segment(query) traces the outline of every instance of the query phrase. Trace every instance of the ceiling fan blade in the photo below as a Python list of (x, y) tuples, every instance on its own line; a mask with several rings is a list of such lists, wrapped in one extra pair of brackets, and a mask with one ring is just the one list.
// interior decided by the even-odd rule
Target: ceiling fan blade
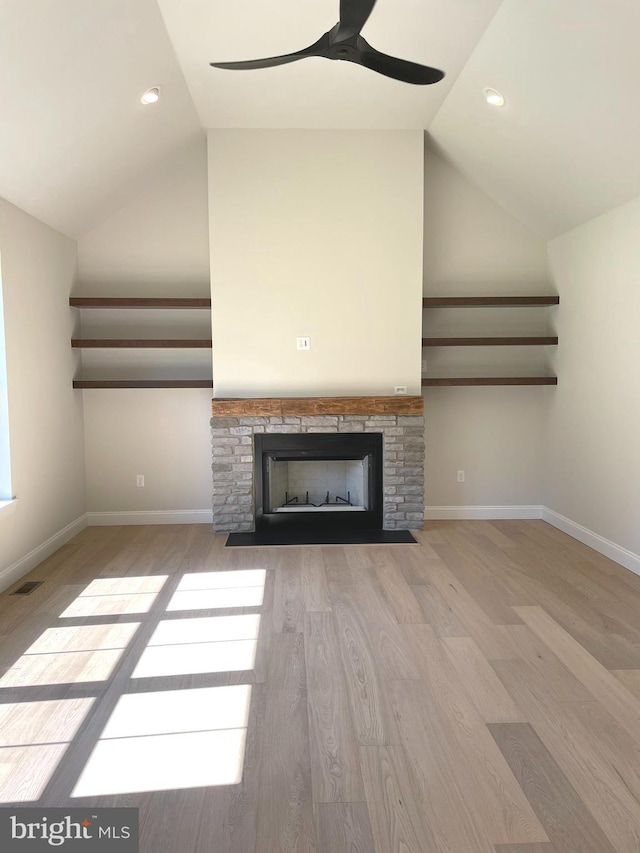
[(377, 0), (340, 0), (340, 17), (338, 34), (340, 38), (345, 38), (359, 34), (370, 15)]
[(296, 52), (283, 55), (253, 60), (229, 62), (210, 62), (211, 67), (232, 70), (249, 70), (273, 67), (290, 63), (302, 59), (310, 57), (322, 57), (327, 56), (328, 40), (327, 34), (324, 34), (315, 44)]
[(427, 85), (439, 82), (445, 75), (443, 71), (383, 54), (372, 47), (360, 36), (357, 41), (358, 51), (358, 62), (369, 69), (391, 78), (407, 83), (419, 85)]

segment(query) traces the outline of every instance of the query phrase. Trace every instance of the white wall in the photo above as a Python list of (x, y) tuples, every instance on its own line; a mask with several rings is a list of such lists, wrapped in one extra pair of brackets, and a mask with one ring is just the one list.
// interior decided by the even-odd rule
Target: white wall
[(140, 187), (134, 189), (126, 204), (80, 239), (78, 245), (78, 276), (83, 295), (100, 296), (209, 296), (209, 274), (206, 157), (206, 142), (203, 134), (176, 150), (172, 156), (154, 167)]
[[(130, 389), (83, 391), (86, 443), (88, 509), (90, 513), (211, 510), (210, 389)], [(158, 169), (143, 188), (133, 192), (127, 204), (80, 240), (78, 294), (108, 296), (209, 296), (209, 271), (206, 140), (203, 135), (180, 149)], [(211, 374), (210, 350), (159, 350), (92, 352), (84, 357), (83, 372), (94, 377), (202, 377)], [(133, 336), (162, 337), (210, 336), (210, 320), (207, 312), (156, 311), (82, 311), (83, 334)], [(145, 488), (135, 487), (137, 473), (145, 475)]]
[(547, 485), (546, 504), (556, 512), (631, 551), (640, 554), (640, 442), (638, 438), (640, 419), (640, 334), (637, 327), (640, 314), (640, 254), (637, 247), (640, 230), (640, 197), (557, 238), (549, 244), (550, 261), (561, 298), (558, 325), (561, 344), (557, 356), (559, 384), (549, 410)]
[[(215, 396), (392, 394), (394, 385), (406, 385), (414, 395), (420, 390), (420, 309), (422, 268), (423, 136), (418, 131), (251, 131), (209, 130), (209, 195), (213, 317)], [(296, 350), (296, 336), (311, 336), (310, 352)]]
[(12, 487), (18, 500), (14, 511), (0, 514), (0, 586), (18, 578), (5, 575), (8, 569), (85, 513), (84, 454), (81, 396), (71, 388), (76, 359), (70, 347), (73, 319), (68, 303), (76, 271), (76, 244), (7, 202), (0, 200), (0, 251), (2, 262), (7, 358)]
[(428, 137), (425, 153), (425, 195), (424, 272), (425, 294), (440, 295), (500, 295), (527, 294), (531, 291), (538, 292), (543, 288), (550, 292), (545, 242), (464, 177), (435, 151)]
[[(431, 507), (454, 506), (536, 505), (542, 503), (542, 442), (548, 392), (544, 387), (437, 387), (424, 389), (426, 425), (426, 504)], [(549, 280), (545, 242), (524, 227), (428, 147), (425, 152), (424, 295), (524, 295), (554, 292)], [(551, 321), (543, 309), (450, 309), (431, 309), (424, 312), (424, 336), (494, 336), (514, 334), (544, 334)], [(425, 372), (432, 375), (534, 375), (545, 369), (545, 352), (541, 348), (465, 348), (425, 349)], [(465, 483), (456, 483), (457, 470), (465, 470)]]

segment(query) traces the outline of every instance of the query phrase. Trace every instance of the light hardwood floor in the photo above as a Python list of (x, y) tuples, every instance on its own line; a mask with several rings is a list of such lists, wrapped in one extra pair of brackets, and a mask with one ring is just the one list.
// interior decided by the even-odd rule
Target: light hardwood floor
[(88, 528), (28, 576), (45, 583), (28, 597), (0, 595), (0, 805), (138, 806), (143, 853), (611, 853), (640, 852), (640, 578), (540, 521), (428, 522), (416, 545), (230, 548), (206, 526)]

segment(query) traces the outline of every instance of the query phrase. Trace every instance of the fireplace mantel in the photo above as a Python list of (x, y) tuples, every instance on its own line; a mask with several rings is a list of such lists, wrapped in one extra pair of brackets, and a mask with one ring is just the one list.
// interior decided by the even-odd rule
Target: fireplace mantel
[(392, 396), (329, 397), (261, 398), (216, 398), (212, 400), (212, 417), (284, 417), (338, 415), (422, 415), (424, 410), (424, 401), (422, 396), (411, 396), (398, 395)]

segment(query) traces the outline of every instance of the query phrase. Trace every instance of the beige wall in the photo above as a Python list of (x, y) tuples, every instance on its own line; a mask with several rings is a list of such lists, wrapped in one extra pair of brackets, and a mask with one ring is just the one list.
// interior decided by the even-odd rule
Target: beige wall
[[(395, 385), (407, 385), (410, 393), (420, 393), (420, 309), (422, 269), (423, 137), (417, 131), (215, 131), (209, 131), (209, 197), (213, 316), (215, 396), (392, 394)], [(297, 336), (311, 336), (310, 352), (296, 351)]]
[(547, 504), (552, 510), (636, 553), (640, 553), (640, 443), (637, 436), (640, 419), (640, 337), (637, 320), (640, 316), (640, 254), (637, 247), (640, 230), (640, 198), (550, 241), (549, 250), (551, 264), (561, 298), (557, 325), (561, 342), (557, 357), (559, 384), (550, 406), (548, 435)]
[[(548, 391), (539, 387), (446, 387), (424, 389), (426, 424), (426, 504), (430, 507), (536, 505), (542, 503), (542, 441)], [(425, 153), (424, 295), (510, 295), (553, 292), (549, 279), (545, 244), (462, 176), (428, 147)], [(432, 309), (424, 312), (425, 336), (487, 336), (515, 334), (543, 334), (552, 319), (539, 309)], [(425, 370), (435, 375), (494, 375), (535, 374), (544, 369), (545, 351), (538, 348), (463, 348), (425, 349)], [(457, 483), (457, 470), (465, 470), (465, 483)]]
[[(83, 390), (85, 417), (87, 480), (87, 504), (90, 513), (131, 512), (211, 510), (211, 462), (210, 439), (211, 389), (124, 389), (120, 390)], [(145, 475), (145, 488), (136, 487), (136, 474)], [(135, 519), (140, 524), (145, 517)]]
[(85, 510), (84, 455), (81, 396), (71, 388), (76, 359), (70, 347), (73, 319), (68, 303), (76, 269), (76, 244), (7, 202), (0, 200), (0, 251), (2, 262), (8, 378), (9, 420), (11, 447), (12, 490), (18, 501), (13, 512), (0, 514), (0, 587), (18, 578), (6, 575), (9, 568), (83, 515)]
[[(83, 391), (86, 443), (88, 509), (90, 513), (211, 510), (211, 459), (209, 429), (211, 390), (134, 389)], [(209, 296), (209, 271), (206, 143), (204, 136), (175, 152), (144, 188), (132, 193), (129, 203), (79, 241), (79, 293), (92, 295), (169, 296)], [(211, 335), (208, 312), (174, 311), (82, 311), (82, 334), (161, 337), (205, 337)], [(210, 374), (210, 350), (157, 350), (97, 352), (84, 356), (84, 372), (93, 376), (134, 376), (144, 370), (144, 376), (202, 377)], [(136, 474), (145, 475), (145, 488), (136, 488)]]
[[(543, 440), (546, 409), (544, 387), (490, 386), (486, 387), (449, 387), (425, 389), (425, 440), (426, 444), (425, 485), (427, 507), (539, 506), (543, 502)], [(457, 470), (465, 471), (465, 483), (457, 483)]]

